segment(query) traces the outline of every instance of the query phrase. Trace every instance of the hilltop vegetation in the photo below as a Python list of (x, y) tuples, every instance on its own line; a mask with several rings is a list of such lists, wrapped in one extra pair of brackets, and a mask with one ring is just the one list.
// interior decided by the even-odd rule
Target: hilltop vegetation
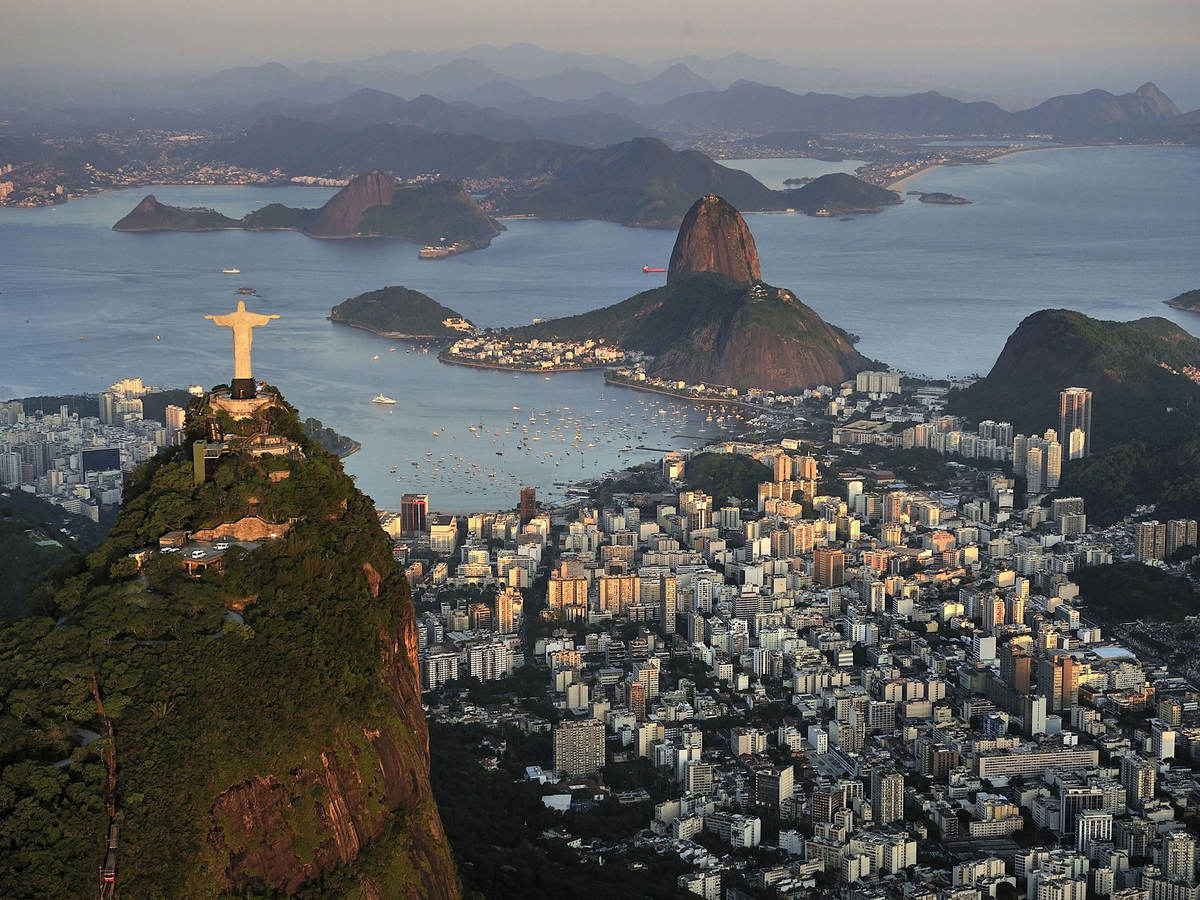
[(25, 613), (27, 596), (48, 572), (66, 564), (94, 548), (103, 537), (104, 528), (89, 519), (69, 513), (32, 495), (19, 490), (0, 492), (0, 620), (14, 618)]
[(426, 338), (435, 339), (462, 335), (461, 331), (444, 325), (446, 319), (463, 319), (459, 313), (442, 305), (426, 294), (400, 286), (390, 286), (351, 297), (331, 309), (330, 320), (361, 328), (391, 338)]
[(1120, 519), (1140, 503), (1163, 504), (1163, 512), (1196, 515), (1200, 506), (1200, 341), (1167, 319), (1152, 317), (1129, 322), (1102, 322), (1071, 310), (1044, 310), (1027, 317), (1013, 333), (988, 377), (951, 396), (948, 409), (977, 421), (986, 418), (1011, 421), (1018, 432), (1035, 433), (1058, 427), (1059, 391), (1073, 385), (1093, 390), (1092, 437), (1095, 452), (1090, 457), (1064, 464), (1059, 494), (1084, 496), (1090, 521), (1102, 525)]
[(727, 497), (756, 498), (759, 483), (773, 481), (773, 471), (750, 457), (738, 454), (712, 453), (701, 453), (690, 458), (686, 463), (684, 479), (690, 489), (704, 491), (714, 498), (715, 503), (724, 504)]
[[(49, 585), (47, 613), (0, 627), (0, 891), (6, 897), (92, 897), (111, 805), (122, 825), (118, 889), (123, 895), (149, 898), (304, 894), (315, 883), (324, 896), (455, 896), (457, 884), (427, 780), (426, 731), (408, 647), (416, 644), (411, 597), (371, 506), (333, 457), (305, 438), (295, 411), (281, 402), (260, 424), (301, 443), (306, 457), (286, 464), (289, 478), (272, 480), (280, 464), (237, 455), (224, 459), (212, 480), (194, 488), (188, 451), (175, 447), (136, 470), (128, 485), (125, 506), (108, 539), (86, 558), (85, 569)], [(289, 534), (249, 552), (235, 546), (226, 553), (226, 572), (189, 578), (172, 555), (156, 554), (140, 576), (128, 553), (156, 542), (165, 531), (211, 526), (252, 512), (276, 522), (297, 518)]]
[(1126, 440), (1136, 432), (1159, 433), (1176, 418), (1190, 422), (1200, 418), (1200, 385), (1186, 375), (1187, 369), (1200, 367), (1200, 341), (1166, 318), (1150, 317), (1128, 322), (1101, 321), (1073, 311), (1059, 309), (1034, 312), (1013, 332), (988, 376), (965, 390), (951, 394), (949, 409), (977, 420), (985, 418), (1010, 421), (1018, 432), (1039, 433), (1048, 427), (1057, 428), (1059, 391), (1070, 386), (1083, 386), (1093, 390), (1093, 441), (1098, 450)]
[(1070, 577), (1078, 585), (1088, 613), (1106, 624), (1138, 619), (1163, 622), (1182, 622), (1186, 617), (1200, 613), (1200, 598), (1186, 577), (1173, 575), (1158, 568), (1130, 562), (1106, 566), (1087, 566), (1079, 569)]

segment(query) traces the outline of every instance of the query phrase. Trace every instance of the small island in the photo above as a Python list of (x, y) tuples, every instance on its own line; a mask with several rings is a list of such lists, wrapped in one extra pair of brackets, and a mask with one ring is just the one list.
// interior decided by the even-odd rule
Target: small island
[(1196, 313), (1200, 313), (1200, 289), (1195, 289), (1178, 295), (1171, 299), (1164, 302), (1169, 306), (1175, 309)]
[(424, 341), (439, 341), (452, 340), (477, 333), (479, 329), (462, 315), (420, 292), (400, 286), (389, 286), (350, 298), (332, 308), (329, 321), (356, 327), (393, 340)]
[(154, 195), (148, 195), (112, 228), (118, 232), (186, 231), (190, 232), (235, 229), (256, 231), (291, 230), (319, 239), (345, 239), (391, 237), (424, 245), (418, 256), (423, 259), (437, 259), (488, 246), (502, 228), (456, 181), (442, 181), (413, 185), (399, 185), (391, 175), (374, 171), (356, 177), (320, 208), (292, 208), (274, 202), (236, 220), (212, 209), (175, 207), (160, 203)]
[(968, 205), (972, 203), (969, 199), (943, 192), (929, 192), (911, 191), (907, 194), (917, 196), (919, 202), (924, 203), (946, 205)]

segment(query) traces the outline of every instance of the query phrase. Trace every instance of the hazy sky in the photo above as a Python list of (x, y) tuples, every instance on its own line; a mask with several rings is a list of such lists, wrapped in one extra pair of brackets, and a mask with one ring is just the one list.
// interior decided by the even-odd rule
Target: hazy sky
[(351, 60), (399, 48), (434, 50), (483, 43), (533, 42), (552, 49), (607, 52), (644, 62), (688, 54), (719, 55), (739, 50), (801, 64), (948, 74), (1034, 65), (1046, 70), (1137, 72), (1139, 65), (1186, 69), (1200, 56), (1200, 2), (1193, 0), (774, 0), (524, 0), (429, 2), (407, 0), (133, 0), (1, 0), (4, 64), (202, 65), (206, 67), (268, 61)]

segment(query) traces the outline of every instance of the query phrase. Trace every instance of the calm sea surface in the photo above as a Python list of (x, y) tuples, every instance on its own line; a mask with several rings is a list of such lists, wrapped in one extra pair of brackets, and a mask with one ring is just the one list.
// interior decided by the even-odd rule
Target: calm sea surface
[[(317, 241), (292, 233), (119, 234), (109, 230), (147, 191), (118, 191), (44, 210), (0, 209), (0, 398), (44, 393), (98, 391), (119, 377), (138, 376), (155, 385), (215, 384), (231, 377), (231, 335), (202, 318), (234, 308), (236, 286), (256, 288), (249, 307), (282, 316), (255, 334), (254, 374), (279, 385), (298, 409), (363, 442), (346, 467), (380, 506), (397, 507), (401, 491), (429, 490), (436, 508), (451, 510), (513, 506), (520, 483), (534, 484), (547, 496), (561, 495), (560, 485), (658, 454), (621, 448), (682, 446), (718, 436), (707, 411), (604, 385), (599, 373), (515, 376), (438, 364), (434, 356), (325, 320), (331, 306), (362, 291), (397, 283), (423, 291), (482, 325), (506, 325), (597, 308), (661, 283), (663, 275), (642, 275), (641, 265), (666, 265), (675, 234), (594, 222), (564, 223), (512, 220), (489, 249), (442, 261), (419, 262), (414, 245), (390, 241)], [(767, 214), (749, 216), (767, 281), (792, 289), (827, 319), (861, 336), (860, 350), (899, 369), (937, 376), (986, 372), (1017, 322), (1036, 309), (1058, 305), (1119, 321), (1161, 314), (1200, 334), (1200, 316), (1170, 310), (1161, 301), (1200, 283), (1200, 153), (1192, 148), (1134, 148), (1037, 151), (1010, 156), (988, 165), (933, 170), (906, 187), (965, 195), (971, 206), (947, 207), (914, 202), (847, 221)], [(212, 207), (235, 216), (270, 202), (317, 206), (333, 192), (319, 188), (161, 187), (153, 191), (163, 203)], [(767, 183), (847, 167), (804, 160), (737, 161)], [(390, 409), (369, 403), (380, 390), (401, 401)]]

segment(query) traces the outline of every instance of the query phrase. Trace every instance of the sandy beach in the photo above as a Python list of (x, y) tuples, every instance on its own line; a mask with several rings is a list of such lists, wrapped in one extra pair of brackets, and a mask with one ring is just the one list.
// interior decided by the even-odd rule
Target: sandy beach
[[(1058, 146), (1019, 146), (1004, 149), (994, 155), (989, 157), (986, 163), (962, 163), (959, 165), (987, 165), (999, 159), (1016, 154), (1043, 151), (1052, 151), (1070, 149), (1079, 149), (1104, 145), (1062, 145)], [(943, 163), (931, 164), (892, 182), (887, 185), (888, 189), (903, 192), (909, 182), (934, 170), (945, 167), (951, 164)]]

